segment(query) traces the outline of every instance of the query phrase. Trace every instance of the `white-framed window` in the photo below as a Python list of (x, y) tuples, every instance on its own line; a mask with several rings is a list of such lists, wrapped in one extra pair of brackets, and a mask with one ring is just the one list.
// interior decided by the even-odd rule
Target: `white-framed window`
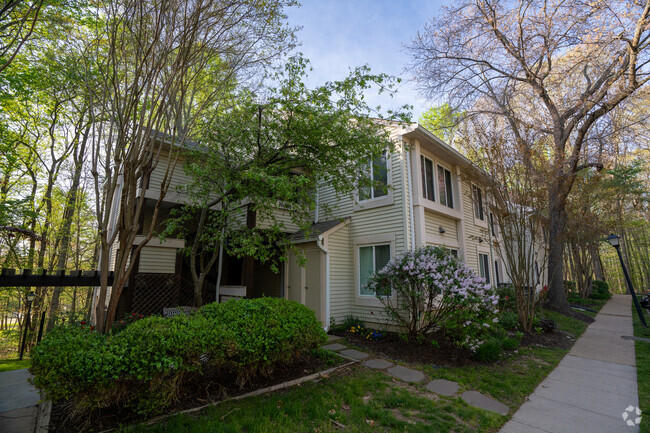
[(439, 200), (441, 204), (454, 209), (453, 188), (451, 172), (447, 169), (439, 165), (437, 166), (438, 173), (438, 190)]
[(421, 155), (421, 165), (422, 187), (422, 191), (423, 197), (431, 201), (435, 201), (434, 184), (434, 165), (432, 160)]
[(494, 264), (495, 274), (495, 281), (497, 285), (503, 283), (501, 273), (500, 264), (498, 260), (495, 260)]
[(376, 245), (364, 245), (358, 247), (359, 267), (359, 288), (361, 296), (375, 296), (374, 292), (366, 287), (368, 280), (372, 274), (382, 269), (388, 262), (391, 256), (391, 244), (378, 244)]
[(459, 253), (458, 249), (452, 248), (447, 248), (447, 250), (453, 257), (457, 258), (459, 257)]
[(490, 262), (488, 254), (479, 253), (478, 255), (479, 267), (479, 272), (481, 277), (485, 279), (487, 283), (490, 283)]
[(497, 236), (498, 231), (498, 227), (495, 221), (494, 214), (491, 212), (490, 211), (489, 217), (490, 227), (492, 236), (495, 237)]
[(474, 206), (474, 217), (479, 220), (484, 221), (485, 219), (485, 214), (483, 202), (483, 190), (479, 187), (475, 185), (472, 185), (472, 189)]
[(359, 189), (359, 200), (362, 201), (388, 196), (388, 154), (384, 151), (382, 154), (374, 158), (368, 162), (366, 171), (362, 175), (365, 179), (369, 180), (369, 184), (362, 185)]

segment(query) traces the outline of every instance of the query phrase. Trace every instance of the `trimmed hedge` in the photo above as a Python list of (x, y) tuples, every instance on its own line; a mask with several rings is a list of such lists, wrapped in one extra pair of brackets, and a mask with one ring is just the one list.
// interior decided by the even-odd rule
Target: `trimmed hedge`
[(178, 316), (168, 319), (152, 317), (137, 321), (115, 335), (101, 335), (85, 325), (70, 325), (55, 327), (31, 353), (33, 382), (51, 400), (69, 399), (72, 416), (87, 414), (92, 410), (117, 404), (131, 408), (140, 413), (149, 414), (161, 411), (177, 398), (180, 386), (188, 373), (200, 374), (216, 370), (231, 372), (242, 386), (257, 375), (269, 375), (276, 366), (296, 360), (326, 342), (326, 336), (313, 312), (300, 304), (277, 298), (232, 300), (227, 303), (206, 305), (191, 316)]

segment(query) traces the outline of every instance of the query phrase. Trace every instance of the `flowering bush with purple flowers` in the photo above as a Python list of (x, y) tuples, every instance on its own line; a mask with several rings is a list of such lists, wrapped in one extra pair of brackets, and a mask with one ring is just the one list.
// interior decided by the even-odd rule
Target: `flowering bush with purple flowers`
[(368, 281), (368, 287), (372, 289), (383, 304), (391, 321), (404, 329), (405, 334), (409, 341), (423, 341), (428, 333), (441, 328), (457, 345), (474, 350), (490, 335), (492, 328), (497, 321), (497, 311), (498, 297), (490, 285), (463, 262), (449, 253), (445, 248), (426, 246), (414, 251), (406, 251), (392, 258), (384, 268), (374, 274)]

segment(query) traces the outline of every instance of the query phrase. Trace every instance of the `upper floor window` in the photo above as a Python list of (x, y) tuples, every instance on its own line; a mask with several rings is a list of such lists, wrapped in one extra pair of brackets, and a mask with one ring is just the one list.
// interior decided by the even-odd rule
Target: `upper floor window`
[(367, 170), (362, 174), (370, 183), (362, 185), (359, 190), (359, 199), (362, 201), (387, 196), (388, 194), (388, 170), (387, 166), (388, 156), (385, 152), (374, 158), (367, 164)]
[(436, 200), (435, 199), (434, 190), (434, 175), (433, 162), (429, 159), (421, 155), (421, 164), (422, 186), (423, 197), (432, 201)]
[(497, 235), (498, 229), (497, 231), (497, 226), (494, 219), (494, 214), (491, 212), (490, 211), (489, 220), (491, 229), (491, 233), (493, 237), (496, 237)]
[(439, 191), (440, 203), (451, 208), (454, 208), (453, 191), (451, 173), (450, 171), (439, 165), (438, 166), (438, 187)]
[(482, 189), (474, 185), (472, 187), (474, 206), (474, 214), (475, 218), (484, 221), (485, 219), (485, 214), (483, 204), (483, 193)]

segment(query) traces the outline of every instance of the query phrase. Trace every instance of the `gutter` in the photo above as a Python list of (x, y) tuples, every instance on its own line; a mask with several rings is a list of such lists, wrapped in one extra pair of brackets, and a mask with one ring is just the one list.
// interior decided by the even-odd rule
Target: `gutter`
[(316, 242), (317, 246), (325, 253), (325, 312), (324, 316), (325, 324), (324, 329), (326, 333), (329, 329), (330, 305), (330, 255), (328, 249), (324, 246), (323, 241), (324, 239), (322, 233), (318, 238)]

